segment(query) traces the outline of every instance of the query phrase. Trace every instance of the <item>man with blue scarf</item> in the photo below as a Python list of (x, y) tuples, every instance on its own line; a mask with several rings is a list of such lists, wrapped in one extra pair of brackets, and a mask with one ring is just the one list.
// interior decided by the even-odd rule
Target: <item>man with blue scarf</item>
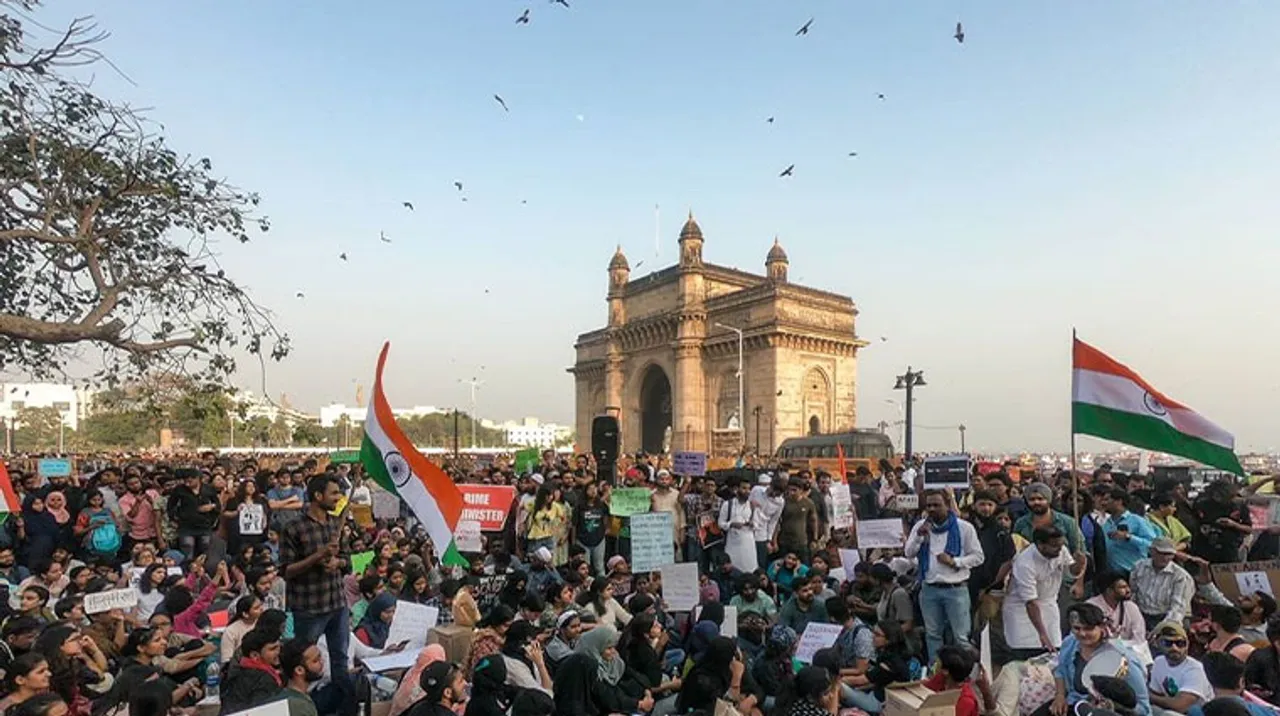
[(922, 583), (919, 600), (925, 624), (929, 659), (935, 658), (943, 643), (944, 632), (949, 625), (957, 643), (968, 642), (971, 626), (971, 614), (969, 594), (966, 584), (970, 577), (970, 570), (984, 563), (984, 556), (976, 530), (972, 524), (959, 518), (948, 506), (947, 498), (941, 491), (927, 490), (923, 496), (926, 517), (914, 526), (906, 542), (904, 553), (908, 558), (916, 557), (918, 561), (918, 576)]

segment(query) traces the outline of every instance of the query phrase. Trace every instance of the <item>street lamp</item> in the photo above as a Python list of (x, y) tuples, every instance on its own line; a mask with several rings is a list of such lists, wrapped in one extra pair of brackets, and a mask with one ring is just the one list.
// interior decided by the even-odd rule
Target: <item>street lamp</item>
[(476, 391), (484, 382), (473, 377), (470, 381), (464, 381), (459, 378), (459, 383), (464, 383), (470, 386), (471, 408), (471, 447), (473, 451), (477, 448), (476, 433), (476, 412), (477, 406)]
[(737, 334), (738, 344), (738, 365), (737, 369), (738, 391), (738, 408), (737, 412), (739, 425), (740, 435), (742, 439), (742, 443), (745, 443), (745, 426), (744, 403), (743, 380), (743, 341), (744, 333), (742, 329), (717, 322), (713, 324), (720, 328), (732, 331)]
[(755, 442), (755, 452), (758, 460), (760, 456), (760, 422), (762, 407), (756, 405), (753, 411), (755, 418), (756, 435)]
[(966, 427), (964, 424), (960, 424), (958, 427), (960, 438), (961, 453), (965, 453), (965, 435)]
[(905, 426), (904, 449), (904, 461), (910, 461), (912, 454), (913, 389), (917, 387), (923, 387), (927, 385), (923, 377), (923, 371), (913, 371), (910, 366), (905, 374), (896, 377), (895, 390), (905, 390)]

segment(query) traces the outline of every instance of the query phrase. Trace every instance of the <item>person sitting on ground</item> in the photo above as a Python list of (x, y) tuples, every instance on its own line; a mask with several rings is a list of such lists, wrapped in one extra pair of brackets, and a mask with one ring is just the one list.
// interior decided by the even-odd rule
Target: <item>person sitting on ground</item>
[(221, 689), (221, 715), (237, 713), (272, 701), (279, 697), (283, 684), (279, 671), (281, 644), (277, 635), (256, 628), (246, 634), (241, 643), (241, 657), (227, 668)]
[[(1275, 710), (1261, 704), (1249, 703), (1243, 697), (1245, 664), (1229, 653), (1211, 652), (1204, 655), (1203, 668), (1213, 691), (1213, 700), (1234, 699), (1245, 705), (1252, 716), (1275, 716)], [(1187, 716), (1204, 716), (1205, 710), (1204, 705), (1196, 704), (1186, 711)]]

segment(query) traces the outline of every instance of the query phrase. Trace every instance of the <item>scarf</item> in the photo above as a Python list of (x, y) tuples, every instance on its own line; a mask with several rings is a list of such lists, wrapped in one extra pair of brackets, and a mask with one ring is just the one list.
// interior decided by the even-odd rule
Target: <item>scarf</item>
[(430, 664), (446, 660), (446, 653), (440, 644), (432, 644), (421, 650), (414, 664), (401, 681), (392, 699), (388, 716), (399, 716), (406, 711), (425, 695), (419, 683), (421, 675)]
[(240, 664), (241, 668), (258, 670), (266, 673), (271, 676), (278, 687), (283, 685), (280, 675), (274, 668), (262, 660), (250, 657), (242, 657)]
[[(70, 519), (70, 514), (66, 507), (66, 499), (64, 493), (57, 491), (53, 491), (47, 495), (45, 501), (46, 509), (54, 518), (59, 525), (64, 525), (68, 523)], [(55, 507), (55, 501), (58, 505)]]
[(606, 661), (602, 653), (610, 647), (616, 647), (619, 640), (618, 632), (614, 627), (607, 625), (599, 625), (580, 636), (575, 652), (585, 654), (591, 657), (597, 663), (597, 674), (601, 681), (610, 686), (614, 686), (618, 684), (625, 672), (625, 664), (619, 656)]
[(395, 606), (396, 596), (384, 590), (370, 602), (366, 612), (357, 627), (363, 628), (369, 638), (369, 646), (378, 649), (384, 649), (388, 638), (390, 625), (381, 619), (381, 613)]
[[(932, 534), (946, 534), (947, 538), (944, 552), (954, 557), (960, 556), (962, 552), (961, 534), (958, 520), (955, 512), (949, 512), (946, 521), (940, 525), (936, 525), (926, 518), (930, 525)], [(921, 547), (918, 554), (919, 580), (924, 583), (931, 559), (930, 538)]]

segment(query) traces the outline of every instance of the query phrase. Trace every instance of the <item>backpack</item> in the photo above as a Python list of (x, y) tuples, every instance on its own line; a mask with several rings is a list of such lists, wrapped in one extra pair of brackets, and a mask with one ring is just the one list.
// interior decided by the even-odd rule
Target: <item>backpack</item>
[(114, 524), (104, 524), (94, 529), (90, 535), (89, 546), (92, 551), (101, 555), (113, 555), (117, 553), (122, 543), (118, 530)]

